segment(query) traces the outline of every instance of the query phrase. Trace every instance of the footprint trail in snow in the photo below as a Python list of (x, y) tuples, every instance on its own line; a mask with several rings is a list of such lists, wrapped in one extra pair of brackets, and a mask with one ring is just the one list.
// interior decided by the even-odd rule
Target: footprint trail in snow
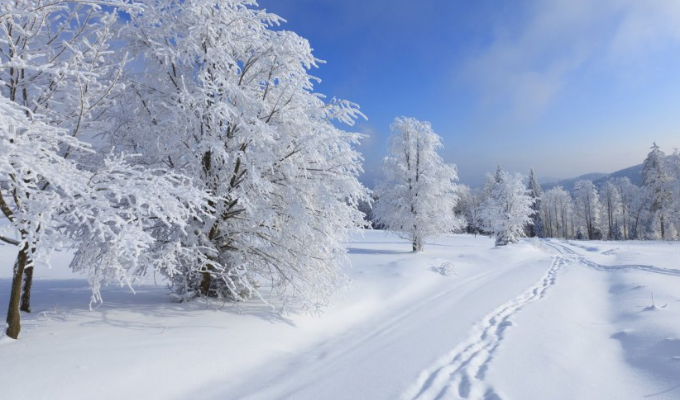
[(555, 284), (558, 271), (565, 265), (572, 261), (558, 254), (553, 261), (545, 276), (535, 285), (521, 295), (499, 307), (484, 318), (482, 322), (474, 328), (467, 340), (420, 374), (415, 384), (402, 395), (402, 399), (407, 400), (481, 399), (488, 400), (501, 400), (500, 395), (484, 380), (488, 367), (504, 337), (506, 329), (513, 325), (511, 318), (525, 305), (540, 299), (544, 297), (548, 289)]
[(614, 272), (624, 270), (635, 270), (652, 273), (665, 275), (680, 276), (680, 270), (664, 268), (651, 265), (631, 264), (607, 265), (600, 264), (590, 260), (584, 256), (579, 254), (575, 251), (567, 246), (558, 242), (546, 241), (545, 244), (549, 249), (556, 252), (562, 257), (564, 257), (574, 262), (599, 271), (610, 272)]

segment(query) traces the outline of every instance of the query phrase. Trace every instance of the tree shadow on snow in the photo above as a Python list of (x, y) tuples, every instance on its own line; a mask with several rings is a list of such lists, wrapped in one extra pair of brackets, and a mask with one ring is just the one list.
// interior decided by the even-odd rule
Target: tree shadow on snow
[(674, 386), (667, 389), (665, 389), (659, 392), (654, 393), (647, 395), (644, 396), (644, 398), (652, 398), (658, 396), (664, 395), (680, 389), (680, 384), (678, 384)]
[(624, 351), (624, 358), (627, 363), (633, 367), (657, 378), (664, 380), (673, 386), (656, 393), (654, 393), (644, 396), (650, 398), (659, 395), (666, 394), (673, 391), (678, 391), (678, 396), (680, 396), (680, 386), (677, 382), (677, 377), (680, 376), (680, 339), (667, 338), (663, 339), (659, 339), (656, 335), (652, 335), (635, 332), (621, 331), (612, 335), (612, 338), (619, 341)]
[(409, 254), (413, 254), (413, 251), (405, 250), (395, 250), (377, 249), (357, 248), (351, 247), (347, 247), (348, 254), (372, 255), (392, 255)]
[[(31, 299), (31, 313), (22, 313), (22, 326), (39, 325), (47, 321), (78, 321), (79, 325), (86, 327), (104, 325), (133, 330), (159, 330), (161, 334), (172, 325), (172, 329), (183, 328), (202, 328), (229, 329), (234, 323), (233, 318), (223, 319), (220, 315), (240, 315), (258, 318), (271, 323), (283, 323), (295, 326), (292, 321), (263, 302), (255, 300), (251, 302), (237, 304), (218, 300), (195, 299), (181, 303), (172, 301), (169, 295), (169, 290), (163, 285), (143, 285), (134, 287), (134, 293), (127, 287), (110, 286), (101, 288), (103, 303), (90, 305), (91, 292), (88, 282), (82, 279), (55, 280), (39, 279), (34, 281)], [(9, 301), (11, 279), (0, 279), (0, 307), (6, 307)], [(2, 312), (1, 316), (6, 319), (6, 312)], [(206, 319), (206, 313), (212, 313), (210, 317)]]
[(572, 246), (585, 250), (589, 252), (598, 252), (600, 249), (597, 247), (579, 244), (574, 241), (570, 241), (572, 242), (569, 242)]

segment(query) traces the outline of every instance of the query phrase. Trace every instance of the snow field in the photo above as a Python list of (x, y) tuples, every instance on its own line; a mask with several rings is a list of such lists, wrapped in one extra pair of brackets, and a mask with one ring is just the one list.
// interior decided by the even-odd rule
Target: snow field
[[(379, 308), (362, 324), (358, 324), (303, 354), (291, 354), (266, 367), (261, 376), (256, 375), (228, 390), (221, 388), (198, 393), (198, 397), (207, 398), (262, 399), (396, 399), (428, 363), (441, 356), (442, 347), (463, 339), (474, 322), (498, 304), (493, 294), (509, 297), (538, 279), (544, 271), (543, 265), (527, 265), (527, 261), (542, 254), (529, 246), (519, 251), (493, 249), (493, 240), (485, 237), (459, 237), (443, 239), (438, 243), (428, 244), (424, 253), (411, 254), (409, 244), (377, 232), (367, 232), (365, 239), (348, 245), (354, 266), (349, 272), (356, 283), (354, 290), (341, 294), (342, 298), (335, 306), (344, 308), (350, 302), (356, 304), (379, 302)], [(430, 267), (454, 260), (457, 275), (446, 276), (433, 272)], [(505, 268), (496, 260), (504, 254), (507, 258)], [(262, 382), (262, 376), (273, 378)]]
[[(671, 302), (678, 303), (677, 288), (680, 283), (679, 270), (670, 269), (677, 244), (628, 242), (623, 243), (589, 242), (585, 245), (577, 242), (548, 241), (569, 265), (560, 272), (559, 282), (545, 299), (530, 306), (516, 317), (512, 333), (500, 349), (488, 379), (503, 390), (501, 398), (600, 399), (634, 399), (638, 398), (677, 399), (680, 395), (677, 379), (680, 374), (680, 365), (675, 358), (680, 352), (677, 338), (680, 333), (679, 312), (663, 306)], [(656, 291), (657, 307), (652, 307), (650, 290)]]
[(437, 362), (431, 370), (425, 371), (419, 376), (418, 383), (404, 394), (403, 398), (426, 399), (453, 398), (499, 398), (492, 387), (484, 384), (484, 378), (495, 353), (499, 347), (505, 335), (505, 330), (513, 325), (511, 318), (526, 305), (544, 297), (548, 289), (555, 284), (557, 272), (565, 265), (562, 259), (556, 258), (543, 278), (540, 282), (516, 298), (502, 305), (484, 318), (482, 322), (476, 325), (468, 338), (443, 358)]
[[(0, 339), (0, 359), (12, 366), (0, 373), (0, 398), (53, 399), (97, 398), (102, 399), (316, 399), (574, 399), (632, 398), (677, 399), (680, 394), (680, 306), (678, 269), (673, 269), (679, 245), (660, 242), (576, 242), (527, 240), (517, 245), (496, 248), (488, 237), (454, 236), (426, 244), (425, 253), (412, 254), (409, 243), (377, 231), (369, 231), (346, 245), (354, 266), (345, 272), (354, 280), (320, 315), (297, 314), (280, 316), (258, 301), (239, 305), (199, 301), (179, 304), (170, 302), (164, 283), (150, 278), (132, 294), (127, 288), (104, 287), (104, 304), (90, 311), (88, 281), (67, 271), (68, 254), (61, 254), (53, 261), (54, 269), (37, 268), (32, 313), (24, 316), (21, 340)], [(0, 300), (6, 305), (9, 285), (9, 267), (0, 272)], [(0, 245), (0, 258), (10, 267), (15, 248)]]

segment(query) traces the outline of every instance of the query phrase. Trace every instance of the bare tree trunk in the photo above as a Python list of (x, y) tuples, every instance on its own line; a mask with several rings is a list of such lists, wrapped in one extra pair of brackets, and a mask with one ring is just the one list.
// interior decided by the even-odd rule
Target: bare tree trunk
[(31, 312), (30, 307), (30, 303), (32, 284), (33, 277), (34, 265), (32, 261), (28, 255), (26, 265), (24, 270), (23, 279), (23, 285), (21, 299), (20, 310), (29, 313)]
[(200, 293), (204, 296), (209, 296), (211, 287), (213, 282), (213, 278), (211, 272), (215, 272), (215, 269), (211, 264), (206, 267), (207, 270), (201, 273), (202, 277), (199, 287)]
[(413, 252), (418, 252), (422, 251), (424, 247), (423, 238), (419, 236), (414, 236), (412, 242), (412, 248)]
[(202, 275), (202, 279), (200, 285), (200, 291), (203, 296), (208, 296), (209, 294), (211, 283), (211, 276), (209, 272), (203, 272)]
[(24, 274), (24, 270), (28, 259), (28, 245), (25, 245), (20, 251), (14, 265), (12, 285), (8, 310), (7, 315), (7, 328), (6, 333), (10, 338), (17, 339), (21, 329), (20, 318), (20, 301), (22, 285), (22, 279)]

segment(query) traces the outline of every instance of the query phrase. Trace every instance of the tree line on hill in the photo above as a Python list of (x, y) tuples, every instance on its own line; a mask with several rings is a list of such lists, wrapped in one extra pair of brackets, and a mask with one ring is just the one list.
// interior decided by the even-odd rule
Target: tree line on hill
[[(618, 177), (602, 182), (599, 188), (591, 180), (578, 180), (570, 193), (558, 186), (544, 192), (536, 180), (532, 169), (528, 180), (527, 191), (535, 201), (531, 218), (532, 223), (524, 228), (527, 236), (590, 240), (678, 240), (680, 233), (680, 155), (676, 152), (667, 157), (655, 143), (643, 163), (641, 173), (641, 186), (636, 186), (626, 177)], [(460, 191), (461, 200), (456, 209), (456, 213), (466, 219), (467, 232), (486, 232), (489, 226), (479, 216), (483, 209), (483, 200), (489, 196), (488, 184), (484, 189), (475, 191), (463, 187)]]
[[(628, 177), (617, 177), (601, 182), (599, 189), (591, 180), (583, 179), (576, 181), (570, 193), (560, 186), (543, 191), (532, 169), (528, 177), (507, 172), (499, 166), (494, 174), (488, 174), (486, 182), (482, 189), (472, 190), (467, 186), (453, 183), (457, 180), (454, 166), (444, 166), (438, 155), (424, 152), (422, 144), (406, 145), (402, 137), (413, 137), (415, 130), (405, 135), (403, 126), (392, 126), (396, 136), (400, 137), (400, 146), (392, 146), (384, 164), (387, 179), (376, 188), (374, 195), (376, 205), (374, 210), (365, 210), (374, 227), (401, 233), (404, 237), (413, 241), (413, 251), (422, 249), (423, 237), (455, 232), (493, 235), (498, 246), (516, 242), (522, 236), (590, 240), (678, 240), (680, 236), (680, 153), (676, 152), (668, 156), (654, 143), (641, 168), (641, 186), (633, 185)], [(409, 157), (417, 160), (436, 158), (438, 162), (428, 165), (420, 161), (420, 169), (412, 167), (408, 161)], [(419, 177), (427, 177), (427, 185), (419, 185)]]

